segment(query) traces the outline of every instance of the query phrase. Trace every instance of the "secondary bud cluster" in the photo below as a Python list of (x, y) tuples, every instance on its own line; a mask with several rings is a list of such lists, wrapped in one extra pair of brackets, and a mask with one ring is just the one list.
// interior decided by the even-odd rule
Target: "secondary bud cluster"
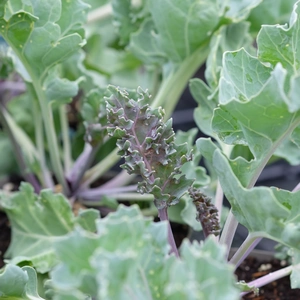
[(211, 203), (211, 198), (207, 196), (202, 193), (197, 189), (193, 188), (189, 188), (189, 193), (191, 197), (192, 198), (197, 210), (197, 214), (196, 219), (201, 223), (203, 231), (205, 236), (207, 236), (210, 234), (217, 236), (220, 234), (220, 227), (218, 215), (218, 211), (215, 206)]

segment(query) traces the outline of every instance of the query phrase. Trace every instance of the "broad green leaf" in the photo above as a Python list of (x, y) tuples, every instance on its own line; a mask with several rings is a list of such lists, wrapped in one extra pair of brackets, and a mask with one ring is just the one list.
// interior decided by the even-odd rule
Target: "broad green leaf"
[[(181, 249), (181, 260), (172, 265), (170, 281), (167, 285), (166, 288), (167, 299), (173, 300), (188, 299), (211, 300), (219, 300), (229, 299), (227, 300), (239, 299), (239, 291), (234, 284), (234, 279), (232, 266), (228, 265), (225, 259), (225, 248), (219, 245), (210, 238), (203, 244), (194, 243), (190, 246), (189, 242), (185, 241)], [(189, 281), (185, 279), (189, 277)], [(223, 277), (223, 281), (219, 279)]]
[[(299, 125), (300, 119), (300, 115), (298, 112), (292, 113), (290, 108), (292, 105), (285, 91), (285, 80), (288, 73), (279, 63), (272, 72), (270, 68), (265, 67), (258, 59), (249, 55), (242, 49), (234, 52), (227, 52), (224, 56), (224, 67), (220, 81), (220, 87), (219, 95), (220, 107), (215, 110), (212, 122), (212, 127), (217, 133), (220, 139), (229, 144), (236, 144), (247, 145), (251, 151), (254, 157), (253, 161), (247, 162), (243, 159), (237, 159), (231, 164), (236, 176), (245, 178), (241, 181), (244, 186), (252, 185), (254, 184), (261, 169), (268, 161), (278, 147), (284, 140), (289, 138), (294, 129)], [(247, 168), (247, 180), (244, 173)]]
[(211, 89), (200, 79), (191, 79), (189, 85), (189, 87), (193, 98), (197, 101), (198, 105), (194, 112), (194, 118), (197, 125), (203, 133), (213, 136), (214, 134), (211, 127), (211, 121), (213, 114), (214, 109), (217, 107), (217, 103), (216, 99), (209, 97), (212, 93)]
[[(8, 196), (2, 192), (1, 197), (1, 205), (5, 210), (10, 220), (12, 228), (12, 241), (5, 257), (11, 258), (13, 263), (18, 263), (31, 261), (33, 265), (40, 273), (44, 273), (48, 271), (57, 263), (57, 259), (54, 253), (53, 244), (59, 237), (63, 236), (72, 231), (76, 223), (82, 224), (85, 228), (95, 230), (92, 221), (96, 219), (95, 211), (85, 212), (75, 219), (70, 205), (66, 198), (60, 194), (55, 194), (49, 190), (43, 190), (39, 196), (33, 193), (33, 189), (28, 183), (22, 183), (20, 191)], [(92, 215), (93, 219), (86, 221), (86, 214)]]
[(250, 24), (247, 22), (241, 22), (222, 26), (219, 30), (215, 32), (210, 42), (210, 51), (206, 63), (205, 78), (210, 88), (214, 90), (217, 86), (220, 78), (220, 73), (222, 65), (222, 59), (224, 51), (232, 51), (238, 49), (242, 47), (251, 53), (256, 53), (252, 46), (253, 40), (249, 33), (249, 28)]
[(165, 63), (167, 60), (166, 54), (164, 52), (160, 47), (156, 39), (155, 40), (152, 36), (155, 29), (155, 26), (152, 19), (146, 19), (141, 25), (140, 29), (131, 35), (131, 38), (129, 48), (137, 58), (138, 58), (146, 64), (157, 64), (157, 65)]
[[(186, 241), (181, 251), (182, 257), (178, 259), (168, 254), (169, 248), (167, 238), (167, 223), (163, 222), (157, 223), (143, 217), (137, 206), (126, 207), (121, 205), (116, 212), (110, 214), (97, 222), (97, 233), (93, 234), (77, 229), (56, 242), (55, 246), (60, 263), (50, 274), (51, 278), (50, 289), (53, 299), (85, 299), (84, 294), (91, 298), (112, 300), (117, 299), (123, 300), (136, 298), (141, 300), (156, 299), (221, 299), (238, 299), (239, 292), (234, 283), (233, 268), (227, 262), (224, 256), (224, 248), (217, 245), (213, 240), (209, 239), (199, 246), (196, 242), (192, 246)], [(218, 285), (217, 291), (211, 292), (212, 287)], [(63, 298), (69, 294), (69, 298)]]
[(225, 15), (226, 17), (231, 19), (236, 22), (242, 20), (248, 16), (253, 8), (254, 8), (262, 2), (262, 0), (239, 0), (241, 1), (232, 0), (224, 1), (220, 0), (219, 2), (221, 7), (225, 11)]
[(291, 286), (291, 288), (296, 289), (296, 288), (299, 289), (300, 287), (300, 256), (299, 247), (296, 251), (296, 249), (293, 249), (293, 267), (292, 272), (290, 276)]
[(5, 266), (3, 273), (0, 273), (0, 298), (4, 298), (10, 300), (24, 299), (27, 300), (36, 300), (43, 299), (38, 295), (37, 288), (37, 277), (36, 273), (34, 269), (30, 267), (24, 267), (20, 268), (20, 267), (13, 265), (9, 264)]
[(251, 31), (258, 32), (263, 24), (275, 25), (276, 24), (285, 24), (289, 19), (294, 4), (298, 0), (264, 0), (256, 7), (252, 10), (248, 19), (251, 24)]
[(120, 39), (120, 45), (126, 45), (129, 41), (131, 33), (136, 31), (139, 27), (141, 17), (144, 17), (147, 11), (146, 6), (147, 2), (141, 1), (136, 2), (129, 0), (113, 0), (112, 3), (113, 12), (114, 20), (114, 25), (117, 27)]
[[(65, 80), (57, 79), (51, 83), (51, 73), (55, 72), (52, 68), (69, 57), (74, 53), (79, 50), (84, 43), (82, 25), (85, 21), (88, 5), (80, 0), (72, 1), (65, 1), (55, 0), (50, 2), (43, 0), (34, 2), (20, 1), (18, 2), (8, 1), (7, 5), (11, 5), (8, 10), (8, 7), (3, 6), (0, 15), (5, 16), (0, 19), (1, 34), (14, 51), (25, 68), (24, 78), (33, 82), (35, 89), (38, 89), (37, 94), (41, 97), (39, 89), (45, 90), (47, 99), (49, 101), (59, 100), (73, 96), (77, 93), (77, 87)], [(57, 88), (59, 92), (59, 99), (57, 99)], [(59, 73), (56, 73), (55, 77), (59, 77)], [(46, 78), (50, 73), (50, 78)]]
[(131, 45), (130, 49), (142, 60), (148, 63), (160, 63), (162, 59), (169, 60), (173, 62), (180, 62), (190, 55), (204, 43), (209, 37), (218, 24), (219, 20), (219, 11), (216, 1), (194, 1), (196, 0), (182, 1), (178, 0), (172, 1), (160, 1), (159, 6), (155, 0), (149, 0), (149, 8), (152, 18), (145, 21), (140, 31), (132, 36)]
[(238, 221), (246, 227), (253, 236), (270, 238), (293, 248), (299, 249), (300, 245), (300, 241), (299, 234), (300, 230), (299, 221), (300, 217), (299, 192), (294, 193), (284, 190), (274, 188), (260, 187), (255, 187), (249, 190), (243, 187), (238, 179), (233, 172), (229, 163), (223, 154), (219, 150), (215, 150), (213, 158), (213, 163), (220, 180), (223, 190), (232, 207), (232, 211)]
[[(97, 222), (97, 234), (94, 235), (82, 230), (77, 230), (57, 242), (55, 247), (61, 262), (51, 274), (53, 287), (59, 292), (67, 293), (75, 288), (85, 293), (107, 299), (122, 299), (120, 295), (125, 299), (132, 293), (142, 299), (144, 293), (163, 293), (162, 287), (157, 284), (158, 290), (156, 289), (154, 283), (158, 281), (157, 277), (163, 276), (164, 272), (162, 268), (164, 263), (164, 259), (168, 252), (169, 247), (167, 241), (167, 228), (166, 223), (154, 223), (149, 220), (144, 218), (136, 206), (128, 207), (120, 206), (116, 212), (111, 214)], [(146, 284), (148, 281), (154, 285)], [(130, 286), (130, 292), (126, 289)], [(70, 249), (72, 253), (70, 256)]]
[(296, 73), (299, 68), (299, 59), (300, 57), (298, 35), (299, 37), (299, 12), (300, 10), (298, 2), (294, 7), (294, 8), (289, 21), (289, 25), (264, 25), (261, 30), (259, 34), (257, 39), (258, 47), (258, 56), (262, 61), (270, 63), (273, 67), (280, 62), (287, 70), (291, 71), (291, 74)]

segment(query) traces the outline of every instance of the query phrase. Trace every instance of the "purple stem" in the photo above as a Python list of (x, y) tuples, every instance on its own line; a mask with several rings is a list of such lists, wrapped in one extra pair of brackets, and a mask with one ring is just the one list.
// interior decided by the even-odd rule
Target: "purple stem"
[[(290, 275), (292, 271), (295, 266), (289, 266), (287, 267), (286, 267), (277, 271), (270, 273), (262, 277), (248, 283), (247, 282), (248, 286), (255, 288), (259, 288), (269, 283), (277, 280), (283, 277)], [(249, 291), (241, 293), (241, 296), (245, 295), (251, 292), (252, 291)]]
[(171, 249), (170, 253), (174, 253), (176, 257), (179, 257), (178, 249), (177, 248), (174, 238), (170, 223), (168, 218), (167, 207), (166, 205), (166, 207), (159, 209), (158, 210), (158, 215), (161, 221), (167, 221), (168, 223), (168, 240), (170, 247), (171, 245)]
[(38, 193), (41, 191), (41, 186), (34, 174), (32, 173), (27, 172), (28, 168), (27, 166), (22, 152), (20, 146), (12, 132), (7, 122), (3, 112), (5, 108), (2, 104), (1, 106), (1, 116), (2, 116), (1, 120), (3, 125), (7, 131), (8, 134), (14, 149), (14, 153), (21, 173), (24, 179), (33, 186), (35, 192)]
[(86, 143), (83, 151), (80, 155), (76, 160), (73, 166), (70, 171), (67, 175), (66, 177), (71, 186), (71, 189), (74, 193), (74, 191), (78, 190), (80, 182), (85, 172), (89, 167), (93, 160), (96, 153), (99, 148), (99, 146), (93, 147), (88, 143)]
[(101, 185), (101, 188), (105, 189), (109, 189), (113, 188), (117, 186), (120, 187), (130, 183), (136, 176), (137, 175), (129, 175), (126, 170), (122, 170), (122, 171), (112, 178), (105, 183)]
[(99, 201), (103, 195), (109, 195), (111, 194), (129, 192), (136, 191), (137, 187), (137, 185), (131, 185), (129, 186), (124, 187), (108, 188), (104, 188), (101, 186), (97, 188), (83, 190), (79, 190), (75, 193), (76, 197), (82, 198), (85, 200), (95, 201)]
[(235, 268), (239, 268), (238, 267), (245, 259), (256, 246), (262, 239), (263, 238), (254, 238), (249, 235), (248, 236), (246, 239), (233, 256), (230, 261), (231, 264), (235, 265)]

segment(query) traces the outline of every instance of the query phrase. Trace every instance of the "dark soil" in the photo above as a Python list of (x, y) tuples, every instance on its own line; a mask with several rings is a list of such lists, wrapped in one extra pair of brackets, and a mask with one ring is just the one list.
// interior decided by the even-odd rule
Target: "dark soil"
[(9, 245), (10, 241), (10, 228), (8, 219), (5, 213), (1, 212), (0, 213), (0, 268), (2, 268), (4, 266), (3, 257)]
[[(289, 276), (283, 278), (273, 282), (259, 289), (259, 295), (256, 296), (254, 293), (250, 293), (244, 296), (242, 299), (268, 300), (300, 300), (300, 289), (291, 289)], [(249, 282), (263, 276), (282, 268), (282, 262), (277, 259), (273, 259), (267, 262), (260, 261), (253, 257), (249, 257), (243, 262), (236, 272), (239, 280), (243, 280)]]

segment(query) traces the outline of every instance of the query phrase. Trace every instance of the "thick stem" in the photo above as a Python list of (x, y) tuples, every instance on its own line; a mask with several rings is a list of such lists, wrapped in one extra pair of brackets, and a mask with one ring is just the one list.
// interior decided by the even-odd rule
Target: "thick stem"
[(238, 223), (233, 214), (232, 213), (231, 209), (227, 217), (220, 239), (220, 243), (225, 245), (227, 246), (226, 253), (226, 257), (228, 257), (229, 253), (232, 243), (238, 224)]
[(72, 159), (70, 142), (70, 138), (68, 122), (67, 117), (66, 106), (62, 104), (59, 108), (59, 115), (61, 127), (62, 136), (63, 144), (63, 152), (64, 170), (65, 174), (67, 174), (71, 168), (72, 164)]
[(218, 180), (217, 185), (217, 187), (215, 197), (215, 202), (214, 204), (217, 210), (218, 210), (218, 214), (219, 222), (221, 221), (221, 216), (223, 204), (223, 196), (224, 196), (222, 188), (220, 183)]
[(118, 154), (119, 149), (115, 148), (108, 156), (86, 172), (83, 178), (83, 183), (86, 187), (92, 183), (105, 173), (112, 167), (113, 167), (120, 158)]
[(173, 111), (182, 93), (188, 82), (188, 81), (204, 62), (206, 59), (208, 54), (209, 48), (206, 43), (205, 44), (184, 60), (175, 71), (168, 75), (168, 77), (164, 79), (158, 93), (155, 98), (151, 106), (153, 107), (157, 107), (161, 106), (165, 108), (166, 114), (166, 118), (169, 118)]
[(39, 153), (40, 160), (39, 158), (42, 175), (39, 177), (43, 177), (40, 179), (43, 184), (44, 187), (54, 189), (54, 183), (49, 170), (47, 166), (45, 155), (44, 135), (42, 117), (38, 108), (38, 102), (33, 100), (33, 117), (35, 125), (35, 141), (38, 153)]
[[(144, 194), (142, 195), (138, 193), (124, 191), (120, 190), (120, 192), (114, 192), (110, 194), (107, 194), (108, 196), (117, 200), (121, 202), (124, 201), (146, 202), (151, 202), (155, 199), (154, 198), (152, 194)], [(103, 205), (103, 202), (101, 198), (103, 195), (97, 198), (95, 196), (95, 200), (91, 199), (86, 199), (89, 197), (82, 196), (82, 198), (85, 198), (80, 202), (83, 204), (89, 206), (99, 206)], [(157, 214), (157, 211), (155, 207), (155, 214)]]
[[(102, 186), (96, 188), (84, 190), (80, 190), (76, 193), (75, 194), (77, 197), (82, 198), (86, 200), (96, 200), (94, 201), (100, 200), (102, 196), (106, 195), (110, 196), (113, 194), (119, 194), (136, 191), (137, 187), (136, 185), (131, 185), (133, 186), (120, 187), (116, 187), (109, 189), (103, 189)], [(127, 200), (130, 200), (128, 197)]]
[(239, 266), (245, 259), (256, 246), (262, 239), (261, 237), (257, 237), (250, 234), (249, 234), (246, 239), (236, 252), (232, 258), (231, 257), (230, 263), (234, 265), (237, 269)]
[(67, 178), (71, 186), (72, 190), (73, 193), (77, 191), (80, 187), (81, 189), (80, 182), (84, 174), (91, 164), (99, 148), (99, 146), (92, 147), (89, 143), (86, 143), (83, 151), (77, 159), (68, 173)]
[(161, 221), (167, 221), (168, 225), (168, 241), (171, 248), (171, 249), (170, 253), (174, 253), (176, 257), (179, 257), (178, 249), (177, 248), (174, 238), (170, 223), (168, 218), (167, 207), (163, 207), (165, 208), (158, 209), (158, 214)]
[(126, 170), (122, 170), (122, 171), (118, 173), (118, 174), (108, 181), (102, 185), (100, 186), (104, 189), (109, 189), (118, 186), (123, 186), (129, 184), (136, 176), (137, 175), (129, 174), (128, 174)]
[[(262, 277), (248, 283), (249, 286), (255, 288), (259, 288), (269, 283), (277, 280), (286, 276), (290, 275), (294, 267), (295, 268), (300, 267), (300, 264), (299, 264), (295, 266), (289, 266), (274, 272), (268, 274)], [(249, 292), (245, 292), (241, 293), (241, 296), (243, 296), (251, 292), (252, 291), (247, 291)]]
[(30, 183), (33, 187), (35, 192), (38, 193), (40, 192), (41, 188), (40, 184), (35, 176), (30, 171), (29, 173), (29, 169), (27, 166), (20, 146), (12, 129), (10, 125), (9, 120), (10, 117), (5, 108), (1, 105), (0, 113), (2, 118), (1, 119), (2, 123), (6, 130), (9, 136), (12, 143), (12, 145), (14, 149), (14, 153), (22, 175), (26, 181)]

